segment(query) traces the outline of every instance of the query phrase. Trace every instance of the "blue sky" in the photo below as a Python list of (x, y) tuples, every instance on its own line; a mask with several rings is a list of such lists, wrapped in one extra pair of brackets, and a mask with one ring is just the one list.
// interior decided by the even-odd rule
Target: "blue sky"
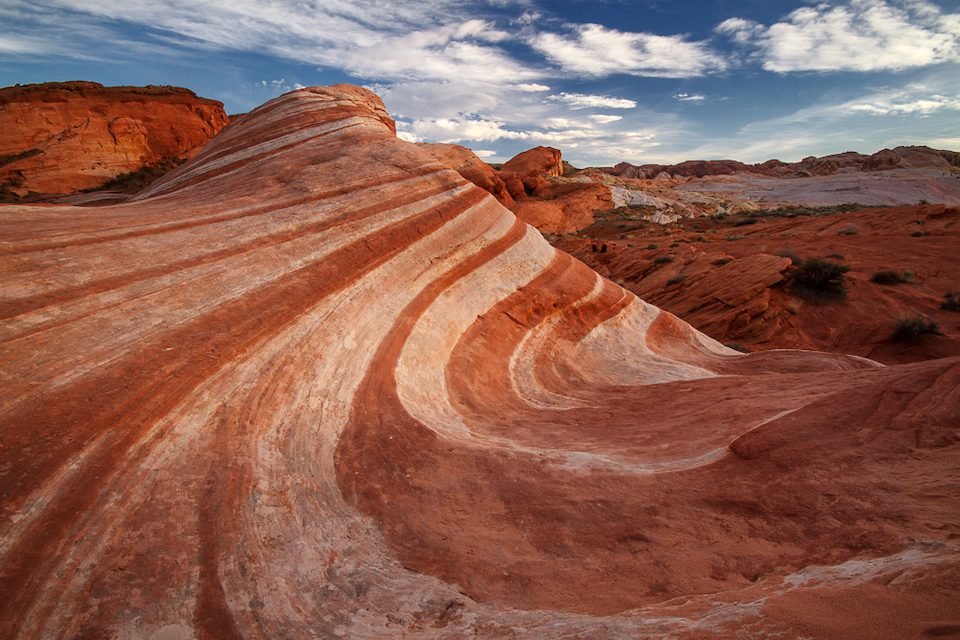
[(374, 88), (384, 99), (404, 139), (462, 143), (492, 162), (540, 144), (562, 148), (565, 157), (579, 166), (728, 158), (754, 162), (775, 158), (787, 161), (848, 150), (868, 152), (905, 143), (960, 150), (960, 0), (703, 1), (681, 0), (590, 1), (484, 0), (268, 0), (0, 0), (0, 85), (81, 79), (110, 84), (173, 84), (224, 102), (229, 113), (244, 112), (296, 86), (350, 82)]

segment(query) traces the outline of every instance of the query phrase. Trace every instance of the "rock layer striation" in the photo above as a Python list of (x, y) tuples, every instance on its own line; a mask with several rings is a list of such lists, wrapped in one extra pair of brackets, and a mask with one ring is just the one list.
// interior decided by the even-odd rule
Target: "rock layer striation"
[(205, 143), (229, 123), (221, 102), (197, 97), (191, 90), (173, 87), (105, 87), (95, 82), (64, 82), (8, 87), (0, 90), (0, 185), (9, 192), (21, 196), (29, 193), (64, 194), (95, 187), (122, 173), (134, 171), (166, 159), (183, 158), (195, 155)]
[(7, 206), (0, 209), (3, 323), (0, 327), (0, 636), (5, 638), (622, 637), (918, 637), (955, 629), (960, 592), (958, 480), (960, 358), (887, 368), (857, 357), (801, 351), (737, 354), (559, 252), (497, 201), (416, 145), (399, 141), (380, 99), (361, 88), (340, 86), (300, 90), (275, 99), (216, 137), (202, 153), (125, 204), (95, 208)]

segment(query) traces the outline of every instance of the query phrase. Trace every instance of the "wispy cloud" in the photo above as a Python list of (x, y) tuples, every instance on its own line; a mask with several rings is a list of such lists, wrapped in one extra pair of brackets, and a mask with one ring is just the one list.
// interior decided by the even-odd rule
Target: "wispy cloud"
[(679, 78), (697, 76), (725, 69), (727, 64), (722, 56), (712, 51), (706, 43), (690, 41), (683, 36), (625, 32), (595, 24), (574, 25), (569, 34), (540, 33), (530, 39), (530, 45), (566, 71), (587, 76), (603, 76), (620, 73), (642, 76)]
[(682, 102), (701, 102), (706, 100), (706, 96), (699, 94), (692, 94), (685, 92), (679, 92), (673, 95), (675, 100)]
[(636, 101), (630, 99), (618, 98), (606, 96), (564, 92), (559, 94), (549, 96), (548, 99), (552, 101), (564, 103), (570, 106), (574, 109), (595, 108), (632, 109), (637, 106)]
[(756, 47), (755, 55), (766, 70), (781, 73), (804, 71), (861, 71), (900, 70), (960, 60), (960, 13), (946, 14), (937, 6), (924, 0), (851, 0), (841, 4), (823, 3), (795, 10), (783, 20), (768, 26), (742, 18), (731, 18), (719, 24), (716, 29), (719, 33), (729, 35), (737, 43)]

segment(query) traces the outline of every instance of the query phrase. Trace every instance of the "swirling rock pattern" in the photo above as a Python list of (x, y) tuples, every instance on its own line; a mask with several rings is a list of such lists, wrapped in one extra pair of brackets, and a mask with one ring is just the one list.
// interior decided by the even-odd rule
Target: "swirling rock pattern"
[(958, 599), (960, 358), (890, 368), (850, 356), (788, 350), (739, 355), (615, 285), (550, 245), (491, 197), (417, 147), (399, 140), (379, 98), (354, 86), (303, 89), (271, 101), (214, 139), (201, 154), (126, 204), (96, 208), (7, 206), (0, 209), (3, 296), (0, 335), (0, 638), (267, 638), (352, 637), (694, 638), (743, 636), (902, 637), (956, 632)]

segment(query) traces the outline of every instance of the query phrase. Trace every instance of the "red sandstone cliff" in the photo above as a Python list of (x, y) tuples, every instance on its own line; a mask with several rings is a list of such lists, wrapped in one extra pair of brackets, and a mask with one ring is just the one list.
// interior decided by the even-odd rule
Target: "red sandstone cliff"
[(0, 88), (0, 187), (20, 197), (30, 192), (62, 194), (95, 187), (122, 173), (136, 170), (168, 158), (182, 158), (194, 156), (205, 143), (230, 122), (220, 102), (198, 97), (190, 90), (173, 87), (105, 87), (95, 82), (63, 82)]

